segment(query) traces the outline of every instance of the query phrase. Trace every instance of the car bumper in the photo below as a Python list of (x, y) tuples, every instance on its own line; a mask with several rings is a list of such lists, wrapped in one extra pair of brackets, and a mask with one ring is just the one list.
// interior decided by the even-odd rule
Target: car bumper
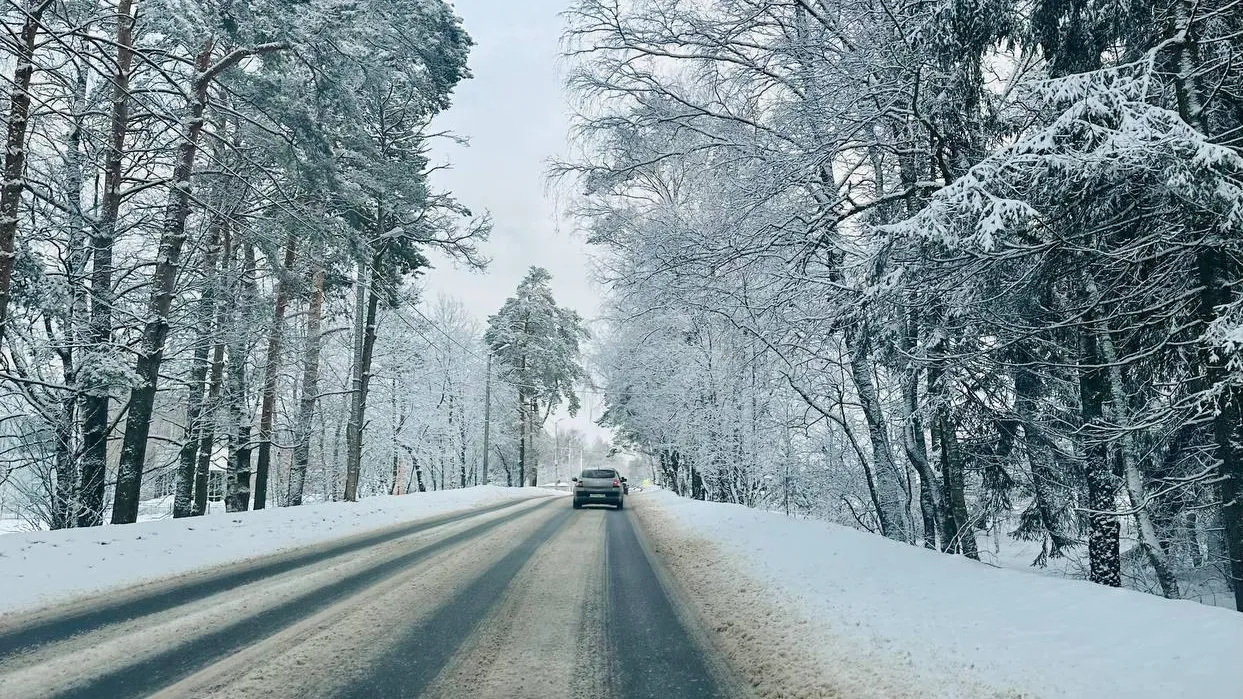
[(621, 489), (599, 490), (585, 490), (581, 489), (574, 492), (574, 499), (580, 503), (589, 504), (593, 502), (606, 503), (615, 503), (621, 500), (623, 496)]

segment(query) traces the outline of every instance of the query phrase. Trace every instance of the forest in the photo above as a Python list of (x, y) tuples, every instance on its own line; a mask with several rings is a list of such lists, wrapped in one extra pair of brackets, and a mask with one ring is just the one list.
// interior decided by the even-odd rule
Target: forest
[(608, 284), (608, 326), (593, 360), (607, 393), (607, 421), (631, 447), (647, 454), (667, 485), (690, 497), (755, 506), (847, 524), (917, 546), (989, 561), (1019, 543), (1033, 553), (1026, 565), (1053, 566), (1098, 583), (1243, 609), (1243, 61), (1243, 5), (1236, 0), (714, 0), (576, 0), (564, 39), (574, 110), (575, 153), (554, 165), (554, 176), (576, 188), (574, 214), (600, 252), (600, 274)]
[[(472, 41), (450, 6), (440, 0), (256, 1), (14, 0), (3, 8), (4, 177), (0, 206), (0, 514), (38, 528), (86, 527), (170, 515), (178, 517), (484, 484), (518, 485), (570, 475), (565, 464), (605, 450), (574, 429), (544, 431), (545, 420), (565, 401), (576, 411), (581, 318), (552, 301), (548, 273), (537, 269), (486, 327), (453, 298), (422, 298), (419, 281), (435, 260), (481, 270), (492, 221), (431, 184), (430, 142), (441, 136), (430, 124), (465, 78)], [(536, 332), (556, 334), (556, 347), (542, 346)]]

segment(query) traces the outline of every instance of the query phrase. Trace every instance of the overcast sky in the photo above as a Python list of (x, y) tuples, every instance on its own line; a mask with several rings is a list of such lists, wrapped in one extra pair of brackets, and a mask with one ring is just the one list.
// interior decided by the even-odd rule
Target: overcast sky
[(463, 0), (453, 3), (475, 43), (469, 60), (473, 77), (457, 86), (451, 108), (437, 119), (434, 126), (470, 140), (466, 147), (441, 139), (434, 146), (434, 160), (452, 167), (433, 176), (436, 186), (453, 192), (461, 202), (477, 212), (490, 211), (496, 224), (491, 239), (483, 248), (492, 262), (484, 274), (455, 269), (443, 261), (424, 278), (431, 296), (441, 292), (458, 298), (480, 319), (495, 312), (512, 292), (531, 265), (543, 266), (551, 272), (558, 302), (574, 308), (589, 319), (598, 315), (598, 294), (589, 281), (584, 241), (558, 214), (553, 196), (547, 191), (545, 173), (549, 159), (565, 153), (568, 118), (559, 69), (558, 48), (565, 0)]
[[(452, 3), (475, 43), (469, 60), (473, 77), (457, 86), (451, 108), (436, 120), (435, 127), (470, 140), (466, 147), (442, 139), (434, 145), (433, 162), (448, 163), (452, 168), (435, 174), (434, 186), (451, 192), (475, 213), (490, 212), (495, 222), (491, 240), (482, 247), (491, 263), (484, 274), (455, 268), (448, 261), (438, 261), (423, 279), (429, 301), (440, 294), (458, 298), (480, 322), (497, 311), (533, 264), (550, 270), (557, 303), (576, 309), (587, 320), (599, 315), (599, 291), (589, 279), (587, 251), (582, 236), (558, 214), (556, 198), (548, 189), (545, 176), (548, 161), (566, 152), (568, 116), (560, 75), (559, 40), (566, 0), (460, 0)], [(599, 406), (584, 395), (585, 411), (569, 424), (586, 430), (589, 419), (599, 418)], [(551, 431), (559, 416), (555, 415), (546, 426)]]

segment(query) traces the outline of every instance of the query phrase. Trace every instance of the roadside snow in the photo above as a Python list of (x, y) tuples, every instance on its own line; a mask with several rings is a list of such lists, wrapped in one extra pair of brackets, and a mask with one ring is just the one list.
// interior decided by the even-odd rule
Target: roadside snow
[(54, 531), (17, 532), (0, 536), (0, 614), (40, 607), (90, 593), (122, 587), (340, 538), (404, 522), (507, 501), (559, 493), (543, 489), (482, 486), (470, 488), (363, 499), (356, 503), (324, 503), (185, 519), (141, 522), (137, 524)]
[(1243, 681), (1243, 614), (1188, 601), (1170, 601), (1141, 593), (998, 568), (905, 545), (870, 534), (817, 521), (798, 520), (741, 506), (693, 501), (660, 491), (634, 498), (637, 511), (676, 578), (693, 592), (700, 614), (716, 622), (715, 639), (742, 669), (762, 696), (939, 697), (1090, 697), (1238, 699)]

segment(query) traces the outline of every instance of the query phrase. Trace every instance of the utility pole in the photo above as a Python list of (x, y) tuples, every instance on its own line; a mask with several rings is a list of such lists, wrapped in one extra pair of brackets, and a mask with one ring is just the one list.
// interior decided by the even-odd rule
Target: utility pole
[(490, 424), (490, 397), (492, 352), (490, 349), (486, 357), (485, 396), (485, 417), (483, 431), (482, 481), (484, 485), (488, 484), (489, 478)]

